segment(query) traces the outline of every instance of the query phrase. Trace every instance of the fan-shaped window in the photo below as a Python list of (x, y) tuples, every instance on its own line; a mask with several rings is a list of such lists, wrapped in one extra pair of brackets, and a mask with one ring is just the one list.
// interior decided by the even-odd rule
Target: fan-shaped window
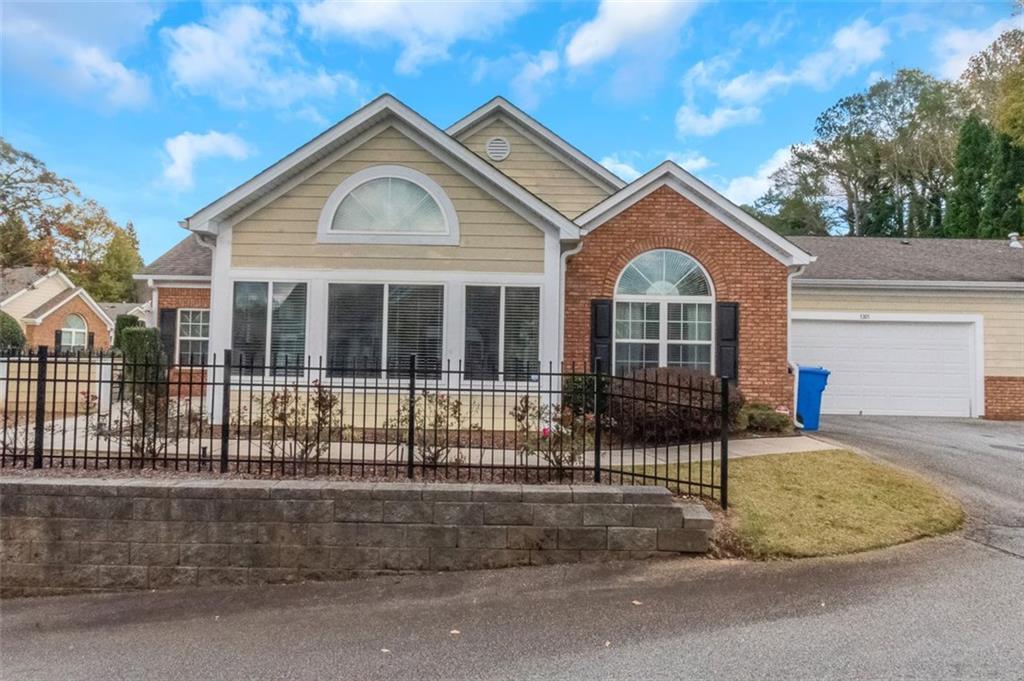
[(660, 366), (681, 366), (708, 372), (712, 370), (713, 321), (712, 316), (713, 298), (711, 284), (703, 268), (692, 257), (677, 251), (660, 249), (644, 253), (632, 260), (621, 273), (615, 290), (613, 363), (615, 373), (621, 375), (636, 369)]
[(87, 340), (88, 330), (87, 325), (83, 317), (77, 314), (70, 314), (64, 318), (60, 332), (60, 348), (66, 350), (84, 350), (87, 346)]
[(402, 166), (375, 166), (351, 175), (330, 196), (321, 214), (319, 226), (320, 241), (351, 243), (445, 244), (458, 244), (458, 223), (454, 207), (441, 187), (424, 174)]
[(710, 296), (709, 282), (703, 270), (695, 260), (681, 252), (662, 249), (647, 252), (637, 257), (626, 266), (621, 275), (616, 290), (616, 295), (691, 296)]

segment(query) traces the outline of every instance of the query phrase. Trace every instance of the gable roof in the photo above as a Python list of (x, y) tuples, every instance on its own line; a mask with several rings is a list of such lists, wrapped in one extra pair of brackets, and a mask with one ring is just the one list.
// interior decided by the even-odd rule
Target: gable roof
[(97, 304), (102, 308), (109, 318), (116, 321), (117, 317), (124, 315), (134, 315), (137, 311), (144, 314), (149, 310), (149, 303), (120, 302), (98, 302)]
[(108, 328), (112, 328), (114, 324), (112, 319), (106, 313), (82, 287), (75, 287), (61, 292), (22, 317), (25, 323), (37, 324), (72, 299), (77, 297), (82, 299), (100, 318)]
[(1024, 249), (1011, 249), (1006, 240), (952, 239), (904, 239), (888, 237), (795, 237), (789, 239), (818, 258), (794, 281), (801, 284), (810, 284), (823, 281), (855, 283), (873, 281), (934, 283), (949, 282), (972, 283), (1024, 283)]
[(501, 96), (496, 96), (447, 128), (446, 132), (453, 137), (457, 137), (489, 122), (493, 117), (500, 116), (527, 137), (551, 149), (555, 156), (596, 184), (612, 192), (619, 190), (627, 183), (609, 170)]
[(575, 224), (407, 106), (389, 94), (383, 94), (244, 183), (182, 221), (181, 226), (197, 232), (216, 233), (222, 220), (238, 213), (262, 198), (287, 186), (290, 181), (308, 171), (344, 145), (380, 123), (395, 119), (416, 136), (416, 141), (447, 157), (447, 162), (520, 215), (542, 229), (557, 229), (561, 239), (574, 240), (580, 236)]
[(148, 265), (142, 268), (133, 278), (139, 280), (154, 278), (183, 279), (198, 278), (209, 279), (212, 271), (212, 250), (199, 242), (196, 234), (188, 234), (185, 238)]
[(25, 289), (37, 281), (50, 275), (53, 271), (42, 271), (32, 266), (26, 266), (0, 269), (0, 303), (6, 302), (8, 298)]
[(672, 161), (665, 161), (575, 219), (584, 234), (600, 226), (654, 191), (664, 186), (669, 187), (768, 253), (787, 266), (807, 265), (814, 260), (811, 255), (758, 221), (719, 193)]

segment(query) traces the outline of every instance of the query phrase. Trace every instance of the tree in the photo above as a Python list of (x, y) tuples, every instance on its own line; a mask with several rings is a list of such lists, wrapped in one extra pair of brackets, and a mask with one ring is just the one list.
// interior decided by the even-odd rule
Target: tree
[(988, 186), (993, 163), (992, 153), (993, 147), (991, 131), (976, 113), (971, 113), (961, 126), (956, 154), (953, 182), (953, 188), (950, 193), (948, 207), (943, 224), (942, 235), (946, 237), (965, 238), (975, 238), (989, 230), (982, 224), (985, 205), (985, 196)]
[(754, 206), (742, 206), (743, 209), (776, 232), (785, 236), (798, 235), (808, 235), (825, 236), (829, 234), (834, 221), (827, 213), (823, 202), (799, 193), (784, 195), (771, 191), (757, 201)]
[(1024, 29), (1012, 29), (1001, 34), (985, 49), (971, 57), (960, 79), (973, 105), (985, 121), (991, 123), (995, 116), (995, 112), (1004, 80), (1009, 72), (1019, 67), (1024, 61)]
[(34, 253), (28, 230), (18, 213), (10, 213), (0, 223), (0, 271), (5, 269), (32, 265), (34, 261)]
[(1001, 82), (999, 94), (996, 101), (994, 123), (999, 132), (1009, 137), (1012, 142), (1018, 146), (1024, 147), (1024, 63), (1008, 71)]
[(1024, 232), (1024, 203), (1021, 198), (1021, 192), (1024, 187), (1024, 148), (1015, 145), (1007, 135), (996, 134), (993, 141), (993, 161), (990, 173), (990, 180), (982, 217), (986, 230), (978, 236), (985, 238), (1004, 238), (1011, 232)]
[(116, 301), (126, 301), (134, 299), (134, 283), (132, 276), (143, 264), (138, 251), (138, 240), (132, 224), (128, 223), (125, 228), (116, 227), (113, 235), (107, 244), (95, 279), (91, 282), (90, 293), (101, 300)]
[(24, 347), (26, 339), (20, 326), (16, 320), (7, 313), (0, 311), (0, 352), (8, 352), (20, 350)]

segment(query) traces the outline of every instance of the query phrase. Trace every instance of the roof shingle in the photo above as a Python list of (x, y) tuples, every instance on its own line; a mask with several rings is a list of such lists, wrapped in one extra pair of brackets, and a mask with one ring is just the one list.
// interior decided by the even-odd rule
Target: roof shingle
[(189, 235), (151, 263), (140, 270), (139, 275), (186, 276), (211, 276), (211, 268), (212, 250), (198, 243), (194, 235)]
[(24, 267), (0, 268), (0, 301), (4, 300), (15, 293), (25, 288), (34, 282), (46, 276), (47, 271), (31, 266)]

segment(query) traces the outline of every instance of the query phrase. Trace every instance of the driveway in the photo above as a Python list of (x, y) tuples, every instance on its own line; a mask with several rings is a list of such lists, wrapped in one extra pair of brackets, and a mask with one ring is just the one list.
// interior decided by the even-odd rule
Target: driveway
[(821, 437), (865, 452), (933, 479), (962, 501), (969, 516), (966, 536), (1024, 558), (1024, 424), (1017, 422), (1001, 422), (966, 419), (859, 416), (823, 416), (821, 427)]

